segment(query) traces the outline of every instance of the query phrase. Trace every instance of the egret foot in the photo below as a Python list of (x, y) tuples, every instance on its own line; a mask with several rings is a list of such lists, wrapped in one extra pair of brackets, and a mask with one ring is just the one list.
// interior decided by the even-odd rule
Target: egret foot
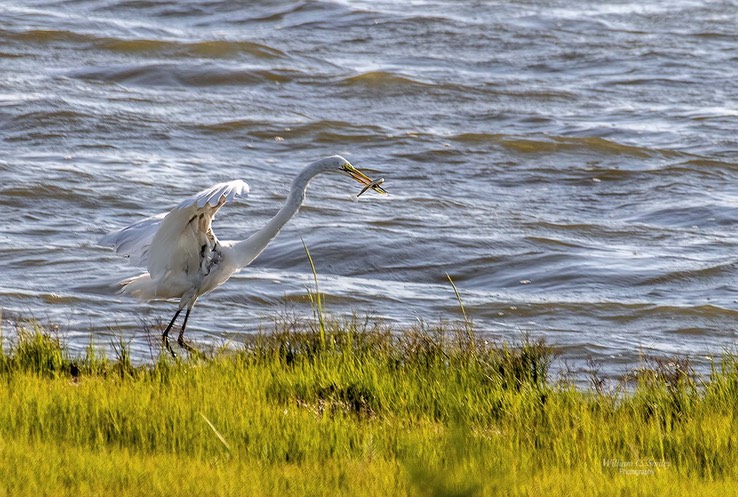
[(184, 339), (184, 334), (186, 326), (191, 309), (192, 308), (188, 307), (185, 316), (182, 327), (178, 336), (178, 340), (177, 341), (180, 347), (186, 350), (193, 355), (202, 356), (202, 354), (196, 349), (187, 343)]
[(187, 350), (191, 355), (195, 355), (199, 357), (203, 357), (203, 354), (198, 350), (194, 347), (189, 344), (183, 339), (182, 335), (180, 335), (178, 339), (178, 343), (181, 348)]
[(173, 358), (176, 358), (176, 354), (172, 348), (169, 339), (168, 334), (166, 331), (162, 336), (163, 341), (164, 345), (167, 350), (171, 354)]

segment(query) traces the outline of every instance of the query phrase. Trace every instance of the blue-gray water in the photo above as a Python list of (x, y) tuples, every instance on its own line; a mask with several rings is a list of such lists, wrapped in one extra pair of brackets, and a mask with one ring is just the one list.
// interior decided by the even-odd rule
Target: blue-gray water
[(425, 1), (144, 1), (121, 0), (7, 1), (0, 3), (0, 305), (8, 315), (32, 316), (59, 324), (73, 349), (82, 350), (92, 337), (103, 346), (121, 332), (142, 358), (150, 348), (140, 320), (167, 321), (176, 307), (171, 303), (142, 304), (110, 293), (109, 284), (139, 271), (95, 243), (103, 233), (173, 207), (183, 198), (218, 181), (239, 178), (251, 183), (252, 196), (219, 212), (214, 228), (221, 239), (237, 238), (261, 226), (281, 205), (292, 177), (308, 162), (337, 153), (385, 178), (390, 197), (368, 194), (353, 202), (359, 186), (344, 177), (322, 177), (312, 184), (304, 209), (253, 266), (198, 302), (188, 325), (194, 342), (231, 341), (265, 327), (286, 307), (299, 315), (311, 316), (305, 293), (311, 279), (300, 236), (311, 249), (332, 314), (367, 313), (394, 324), (460, 318), (446, 272), (453, 277), (481, 334), (515, 341), (525, 331), (556, 346), (569, 366), (580, 369), (591, 356), (611, 375), (637, 365), (642, 355), (687, 353), (705, 368), (709, 357), (734, 346), (737, 319), (738, 129), (738, 42), (735, 1), (570, 1), (490, 2), (447, 0)]

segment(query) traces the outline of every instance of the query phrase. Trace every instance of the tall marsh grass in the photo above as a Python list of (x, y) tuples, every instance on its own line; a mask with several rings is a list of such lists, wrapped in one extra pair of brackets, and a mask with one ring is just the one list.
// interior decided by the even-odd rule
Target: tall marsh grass
[(210, 356), (174, 360), (164, 354), (152, 364), (133, 366), (122, 342), (115, 358), (104, 358), (91, 347), (83, 357), (70, 357), (60, 338), (31, 322), (19, 323), (15, 337), (0, 357), (0, 495), (423, 495), (728, 495), (736, 488), (738, 465), (738, 358), (727, 354), (709, 378), (700, 381), (691, 374), (688, 361), (647, 362), (631, 376), (632, 389), (577, 389), (548, 375), (553, 352), (545, 343), (524, 337), (512, 344), (490, 344), (476, 337), (467, 322), (457, 327), (440, 324), (397, 330), (356, 318), (340, 321), (325, 317), (322, 326), (296, 321), (278, 324), (272, 332), (258, 335), (241, 349), (215, 352)]

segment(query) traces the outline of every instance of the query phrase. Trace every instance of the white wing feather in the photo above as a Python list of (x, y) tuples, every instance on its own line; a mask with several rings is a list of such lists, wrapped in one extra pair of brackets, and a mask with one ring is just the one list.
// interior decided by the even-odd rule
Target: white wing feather
[(116, 253), (130, 258), (132, 263), (137, 266), (147, 267), (148, 261), (148, 256), (151, 243), (162, 221), (167, 213), (163, 213), (145, 219), (122, 229), (111, 232), (100, 239), (99, 244), (107, 246), (112, 246)]
[[(209, 229), (212, 217), (223, 204), (249, 192), (249, 185), (240, 179), (217, 184), (186, 199), (170, 212), (151, 217), (120, 230), (111, 233), (99, 240), (102, 245), (112, 245), (117, 253), (130, 257), (136, 265), (146, 265), (152, 279), (158, 279), (173, 270), (180, 270), (184, 272), (198, 268), (200, 263), (201, 241)], [(201, 214), (205, 215), (204, 232), (200, 223), (190, 223), (193, 219), (198, 218)]]
[[(171, 270), (186, 277), (191, 272), (199, 270), (202, 241), (210, 227), (210, 221), (217, 210), (226, 202), (234, 199), (240, 195), (248, 193), (249, 187), (245, 182), (238, 180), (229, 182), (217, 184), (185, 200), (177, 207), (168, 213), (162, 221), (151, 243), (147, 268), (152, 279), (158, 279), (166, 276)], [(205, 215), (204, 226), (197, 222), (190, 222), (201, 215)]]

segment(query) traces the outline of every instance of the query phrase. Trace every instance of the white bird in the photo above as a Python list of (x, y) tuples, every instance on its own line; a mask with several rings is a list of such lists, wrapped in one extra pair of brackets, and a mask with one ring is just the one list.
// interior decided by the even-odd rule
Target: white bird
[(137, 265), (146, 267), (148, 272), (119, 282), (120, 292), (144, 300), (179, 298), (178, 309), (162, 335), (165, 346), (174, 357), (168, 335), (181, 311), (187, 309), (178, 338), (179, 345), (189, 351), (194, 351), (183, 338), (190, 311), (199, 297), (224, 283), (236, 272), (250, 264), (278, 234), (281, 229), (298, 211), (304, 200), (308, 184), (316, 175), (327, 172), (344, 172), (360, 183), (382, 194), (386, 193), (377, 181), (373, 181), (340, 156), (333, 156), (312, 163), (302, 170), (293, 181), (285, 204), (265, 226), (243, 241), (219, 241), (212, 230), (211, 223), (215, 214), (225, 203), (249, 192), (249, 187), (244, 181), (238, 180), (217, 184), (185, 200), (168, 213), (156, 215), (109, 234), (100, 240), (100, 244), (112, 246), (116, 253), (127, 256)]

